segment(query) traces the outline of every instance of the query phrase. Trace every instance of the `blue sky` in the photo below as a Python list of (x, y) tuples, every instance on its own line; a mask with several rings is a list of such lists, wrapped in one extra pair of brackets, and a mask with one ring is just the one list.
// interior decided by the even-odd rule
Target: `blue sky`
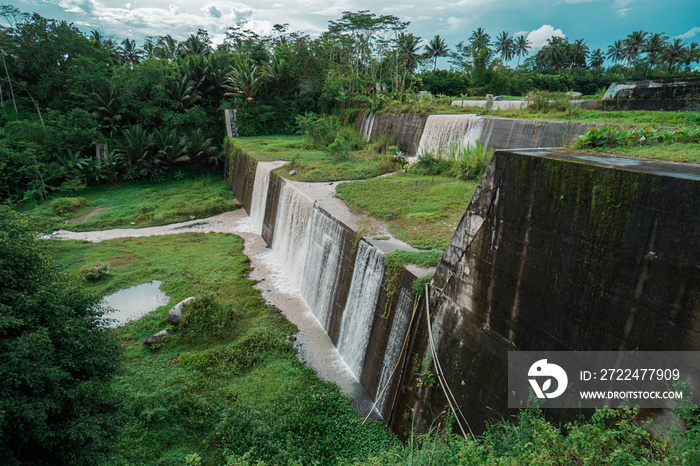
[(357, 11), (367, 9), (377, 14), (391, 14), (411, 23), (407, 30), (427, 40), (439, 33), (452, 49), (460, 40), (466, 41), (476, 27), (484, 27), (493, 39), (502, 31), (529, 35), (534, 50), (544, 44), (551, 35), (563, 35), (571, 40), (585, 38), (591, 50), (600, 48), (606, 51), (608, 45), (638, 29), (654, 32), (663, 32), (671, 38), (682, 37), (687, 43), (700, 41), (700, 0), (457, 0), (453, 1), (433, 0), (334, 0), (247, 0), (235, 1), (213, 0), (23, 0), (9, 3), (22, 11), (36, 12), (45, 17), (70, 21), (85, 31), (96, 29), (118, 40), (129, 37), (142, 44), (144, 36), (169, 34), (182, 40), (200, 28), (208, 29), (215, 42), (222, 40), (227, 27), (241, 20), (248, 22), (248, 27), (261, 33), (268, 32), (275, 23), (290, 23), (290, 29), (316, 35), (326, 29), (329, 20), (339, 19), (344, 11)]

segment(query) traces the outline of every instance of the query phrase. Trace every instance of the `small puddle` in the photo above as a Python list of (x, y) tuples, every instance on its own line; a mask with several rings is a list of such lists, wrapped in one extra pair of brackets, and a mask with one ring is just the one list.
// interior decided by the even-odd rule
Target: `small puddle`
[(105, 307), (111, 308), (115, 311), (105, 314), (105, 318), (114, 319), (110, 326), (115, 327), (122, 325), (129, 321), (139, 318), (148, 313), (169, 302), (169, 297), (159, 289), (162, 281), (155, 280), (153, 281), (123, 289), (104, 298), (101, 303)]

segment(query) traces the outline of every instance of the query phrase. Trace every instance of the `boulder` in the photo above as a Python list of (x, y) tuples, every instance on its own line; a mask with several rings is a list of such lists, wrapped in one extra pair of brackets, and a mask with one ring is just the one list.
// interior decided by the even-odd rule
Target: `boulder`
[(196, 299), (193, 297), (188, 297), (177, 304), (173, 307), (172, 307), (167, 316), (166, 319), (167, 322), (173, 325), (179, 325), (182, 315), (182, 311), (185, 303), (189, 302), (191, 300)]
[(291, 170), (289, 173), (290, 176), (293, 176), (297, 174), (297, 170)]
[(580, 99), (582, 96), (582, 94), (583, 93), (570, 91), (566, 93), (566, 94), (569, 99), (576, 100)]
[(168, 331), (166, 330), (162, 330), (162, 331), (150, 337), (148, 337), (143, 341), (144, 345), (150, 346), (161, 343), (162, 339), (167, 335), (168, 335)]

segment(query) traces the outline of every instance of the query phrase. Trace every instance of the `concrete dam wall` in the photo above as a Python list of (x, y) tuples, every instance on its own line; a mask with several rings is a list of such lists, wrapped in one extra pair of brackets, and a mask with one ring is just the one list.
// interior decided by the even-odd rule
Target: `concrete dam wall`
[(396, 114), (377, 114), (362, 112), (356, 116), (355, 125), (369, 141), (373, 140), (383, 132), (390, 134), (402, 151), (412, 156), (427, 152), (436, 154), (454, 144), (472, 145), (478, 140), (484, 145), (497, 149), (556, 147), (563, 147), (591, 128), (599, 128), (604, 125), (574, 123), (559, 121), (541, 121), (499, 118), (491, 118), (468, 114), (442, 115)]
[[(310, 308), (391, 429), (402, 436), (413, 426), (426, 427), (448, 407), (441, 389), (427, 377), (432, 370), (427, 330), (430, 326), (445, 377), (463, 413), (477, 433), (495, 413), (507, 413), (507, 356), (509, 351), (580, 350), (700, 351), (700, 166), (557, 150), (497, 150), (435, 273), (429, 296), (431, 322), (427, 319), (424, 300), (417, 302), (411, 286), (416, 276), (404, 270), (398, 278), (398, 289), (388, 295), (383, 253), (299, 189), (299, 185), (270, 171), (270, 167), (244, 155), (237, 156), (230, 167), (232, 189), (251, 217), (251, 223), (283, 263)], [(535, 123), (470, 117), (445, 119), (410, 115), (399, 119), (386, 115), (357, 117), (366, 135), (373, 138), (381, 124), (418, 147), (431, 141), (482, 137), (490, 145), (548, 144), (559, 135), (555, 126), (531, 126)]]
[[(700, 166), (561, 151), (522, 150), (497, 152), (458, 227), (435, 274), (430, 292), (431, 326), (437, 353), (448, 383), (467, 419), (478, 432), (493, 412), (507, 413), (507, 356), (509, 351), (581, 350), (594, 351), (640, 350), (695, 351), (700, 349)], [(401, 380), (404, 387), (396, 417), (408, 412), (427, 424), (448, 405), (438, 386), (420, 388), (418, 372), (409, 367)], [(422, 360), (429, 352), (425, 314), (412, 337), (411, 358)]]
[(389, 296), (386, 290), (387, 277), (384, 266), (384, 254), (313, 200), (292, 181), (283, 179), (270, 170), (276, 165), (260, 163), (244, 155), (237, 155), (231, 170), (232, 190), (249, 214), (254, 231), (262, 236), (287, 272), (293, 286), (301, 295), (338, 350), (349, 369), (358, 380), (369, 397), (377, 403), (377, 410), (386, 422), (390, 420), (398, 394), (401, 370), (393, 371), (401, 357), (401, 349), (408, 331), (415, 300), (411, 286), (416, 277), (408, 271), (403, 270), (397, 278), (399, 287)]

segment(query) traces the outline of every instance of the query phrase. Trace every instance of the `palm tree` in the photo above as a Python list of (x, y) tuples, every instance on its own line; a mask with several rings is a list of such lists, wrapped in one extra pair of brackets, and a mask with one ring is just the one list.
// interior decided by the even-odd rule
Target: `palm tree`
[(700, 46), (697, 42), (693, 42), (690, 46), (686, 47), (682, 58), (682, 62), (686, 68), (689, 68), (691, 63), (700, 61)]
[(666, 47), (663, 53), (665, 62), (667, 63), (669, 74), (673, 71), (677, 64), (682, 63), (683, 61), (685, 44), (683, 43), (681, 38), (676, 38), (673, 42)]
[(518, 57), (518, 62), (516, 66), (519, 66), (520, 61), (520, 57), (528, 55), (531, 43), (524, 35), (521, 35), (516, 38), (515, 43), (515, 52)]
[(205, 67), (205, 79), (207, 86), (204, 88), (203, 93), (213, 93), (218, 94), (223, 89), (223, 85), (232, 68), (230, 55), (220, 52), (215, 52), (207, 56)]
[(642, 52), (647, 53), (647, 57), (649, 62), (647, 69), (646, 75), (648, 75), (649, 71), (658, 61), (663, 51), (667, 45), (668, 36), (662, 35), (665, 33), (653, 33), (646, 41), (642, 49)]
[(131, 40), (127, 38), (123, 41), (121, 46), (118, 49), (123, 61), (131, 65), (132, 66), (138, 64), (143, 56), (144, 51), (138, 48), (136, 42)]
[(396, 50), (398, 55), (399, 67), (407, 74), (413, 72), (420, 62), (421, 58), (420, 54), (418, 52), (420, 49), (420, 37), (415, 36), (411, 33), (406, 33), (402, 32), (396, 39)]
[(205, 55), (210, 54), (211, 50), (207, 44), (198, 37), (194, 35), (190, 35), (182, 44), (181, 51), (181, 55), (185, 56), (192, 55)]
[(216, 154), (216, 150), (213, 144), (212, 138), (207, 138), (207, 136), (201, 128), (197, 128), (185, 133), (185, 140), (188, 152), (191, 160), (194, 160), (201, 164), (204, 163), (212, 165), (217, 165), (220, 161)]
[(447, 46), (446, 42), (439, 36), (441, 35), (436, 35), (425, 47), (426, 52), (424, 56), (428, 59), (434, 59), (434, 70), (436, 70), (437, 60), (440, 57), (445, 57), (449, 56), (450, 49)]
[(572, 67), (581, 68), (585, 68), (589, 53), (589, 49), (584, 39), (579, 39), (574, 42), (571, 46), (570, 51), (570, 55), (571, 63)]
[(477, 51), (490, 46), (490, 36), (486, 32), (484, 28), (480, 27), (473, 31), (469, 39), (472, 45)]
[(126, 129), (122, 132), (122, 136), (117, 143), (118, 148), (117, 155), (135, 164), (140, 162), (146, 159), (150, 153), (151, 146), (151, 142), (149, 137), (145, 130), (139, 125)]
[(114, 131), (123, 118), (125, 111), (125, 105), (118, 94), (113, 87), (103, 87), (91, 95), (93, 111), (90, 116), (99, 121), (102, 126), (110, 131), (110, 137), (112, 137)]
[(496, 51), (500, 53), (500, 55), (504, 62), (511, 60), (515, 54), (515, 43), (513, 39), (509, 35), (508, 31), (503, 31), (496, 39), (495, 43), (494, 43)]
[(624, 46), (622, 40), (618, 40), (608, 47), (607, 54), (607, 58), (611, 59), (612, 62), (615, 63), (622, 61), (624, 58)]
[(543, 60), (546, 65), (556, 71), (562, 68), (566, 68), (569, 64), (568, 53), (568, 41), (564, 38), (556, 36), (552, 36), (544, 47), (540, 51)]
[(196, 83), (188, 78), (187, 76), (183, 76), (181, 79), (171, 80), (166, 85), (166, 93), (177, 103), (179, 108), (183, 109), (192, 105), (201, 99), (200, 93), (196, 89)]
[(173, 37), (169, 35), (159, 37), (156, 43), (156, 47), (154, 51), (154, 55), (159, 58), (164, 59), (171, 61), (175, 59), (179, 56), (180, 46), (177, 41)]
[(185, 137), (179, 136), (176, 129), (168, 130), (164, 128), (162, 130), (154, 129), (150, 137), (150, 141), (157, 151), (155, 158), (156, 163), (170, 165), (176, 163), (186, 162), (190, 160), (187, 150)]
[(253, 61), (246, 57), (238, 57), (234, 58), (233, 68), (226, 80), (223, 87), (229, 91), (224, 96), (234, 96), (242, 98), (245, 101), (252, 101), (265, 83), (266, 79), (262, 71)]
[(600, 48), (595, 50), (590, 54), (589, 63), (590, 68), (601, 68), (604, 63), (605, 59), (602, 52)]
[(628, 66), (637, 58), (642, 50), (646, 41), (647, 32), (642, 30), (638, 30), (627, 36), (627, 38), (623, 40), (625, 58), (627, 61)]

